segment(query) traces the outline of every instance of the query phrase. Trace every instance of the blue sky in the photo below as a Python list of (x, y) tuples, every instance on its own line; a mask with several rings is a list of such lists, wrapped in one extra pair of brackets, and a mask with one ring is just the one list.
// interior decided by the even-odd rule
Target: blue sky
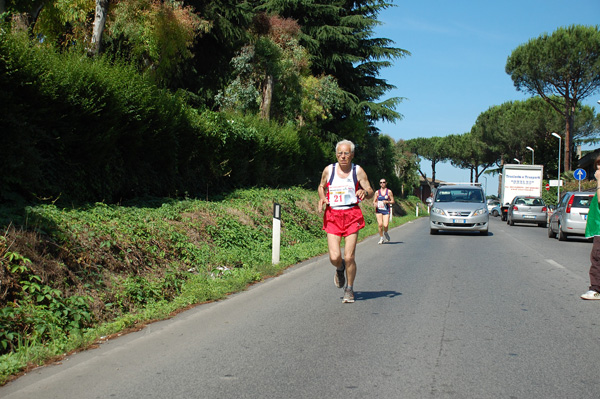
[[(552, 34), (558, 27), (576, 24), (592, 26), (600, 24), (600, 0), (510, 0), (498, 1), (476, 0), (440, 0), (418, 1), (394, 0), (395, 7), (388, 8), (378, 15), (382, 25), (378, 27), (374, 36), (392, 39), (395, 47), (408, 50), (412, 55), (395, 61), (394, 66), (381, 71), (380, 77), (398, 88), (388, 93), (390, 97), (406, 98), (396, 109), (405, 117), (394, 124), (378, 123), (382, 134), (387, 134), (396, 140), (420, 137), (442, 136), (469, 132), (479, 114), (491, 107), (512, 100), (524, 100), (530, 96), (516, 90), (505, 68), (507, 58), (515, 48), (544, 33)], [(455, 168), (448, 164), (437, 164), (436, 178), (447, 181), (469, 181), (469, 171)], [(485, 175), (487, 179), (488, 194), (497, 194), (498, 176)], [(600, 93), (583, 101), (600, 112)], [(431, 178), (430, 162), (423, 159), (421, 169)]]

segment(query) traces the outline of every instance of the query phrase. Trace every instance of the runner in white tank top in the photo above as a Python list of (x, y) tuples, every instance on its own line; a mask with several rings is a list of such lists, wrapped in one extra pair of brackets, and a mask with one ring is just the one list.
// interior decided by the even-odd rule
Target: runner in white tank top
[[(358, 231), (365, 226), (363, 215), (357, 202), (373, 197), (373, 192), (365, 172), (361, 167), (351, 164), (354, 156), (354, 144), (347, 140), (337, 143), (336, 152), (337, 163), (329, 165), (323, 170), (321, 179), (318, 189), (319, 198), (318, 209), (321, 213), (325, 209), (323, 227), (327, 234), (330, 263), (337, 268), (334, 277), (334, 284), (339, 288), (344, 288), (347, 279), (347, 286), (344, 292), (343, 302), (348, 303), (354, 302), (353, 284), (356, 274), (355, 252), (358, 235)], [(344, 236), (344, 256), (341, 255), (341, 242)]]

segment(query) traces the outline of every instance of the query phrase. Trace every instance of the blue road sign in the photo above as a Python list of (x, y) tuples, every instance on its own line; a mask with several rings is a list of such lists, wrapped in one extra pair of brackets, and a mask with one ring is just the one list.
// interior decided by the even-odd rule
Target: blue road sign
[(579, 168), (574, 171), (574, 176), (576, 179), (577, 180), (582, 180), (586, 178), (586, 173), (584, 169)]

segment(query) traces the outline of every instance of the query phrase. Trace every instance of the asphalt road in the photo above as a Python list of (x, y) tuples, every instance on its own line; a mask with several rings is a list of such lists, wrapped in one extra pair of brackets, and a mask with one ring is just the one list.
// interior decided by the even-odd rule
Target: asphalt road
[(600, 390), (599, 370), (594, 362), (600, 351), (600, 301), (582, 301), (578, 296), (587, 290), (590, 243), (579, 238), (565, 243), (547, 238), (546, 229), (524, 225), (509, 226), (493, 217), (489, 235), (449, 234), (429, 235), (428, 220), (423, 218), (390, 231), (392, 242), (377, 246), (377, 237), (371, 237), (359, 244), (355, 304), (342, 304), (342, 290), (333, 287), (333, 268), (323, 256), (291, 268), (285, 273), (217, 303), (203, 305), (137, 332), (104, 343), (97, 349), (73, 355), (54, 366), (39, 368), (0, 389), (0, 398), (62, 398), (412, 398), (595, 398)]

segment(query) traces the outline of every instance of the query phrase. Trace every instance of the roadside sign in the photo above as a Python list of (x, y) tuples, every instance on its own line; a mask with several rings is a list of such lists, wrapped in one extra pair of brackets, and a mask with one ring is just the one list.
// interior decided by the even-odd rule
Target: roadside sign
[[(551, 187), (555, 187), (559, 186), (559, 180), (549, 180), (549, 184)], [(563, 182), (564, 181), (560, 180), (560, 186), (563, 186)]]
[(586, 177), (586, 173), (584, 169), (579, 168), (574, 171), (574, 175), (575, 179), (580, 181), (585, 179)]
[(547, 183), (545, 186), (546, 190), (549, 191), (550, 189), (550, 185)]

